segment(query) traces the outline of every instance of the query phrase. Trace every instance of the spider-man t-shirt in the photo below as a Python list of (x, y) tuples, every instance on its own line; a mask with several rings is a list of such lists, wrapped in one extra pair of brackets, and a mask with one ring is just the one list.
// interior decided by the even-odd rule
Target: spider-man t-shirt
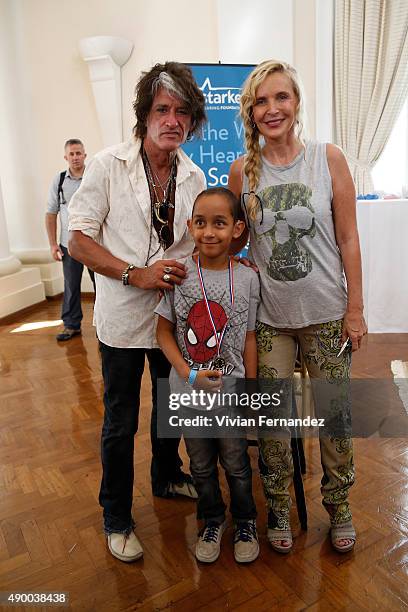
[[(231, 310), (228, 268), (220, 271), (205, 269), (201, 270), (209, 303), (218, 337), (227, 321), (227, 327), (223, 338), (220, 355), (226, 361), (222, 372), (226, 376), (245, 378), (245, 373), (243, 361), (246, 333), (254, 330), (259, 299), (259, 282), (257, 274), (250, 268), (234, 262), (233, 272), (234, 304)], [(196, 265), (191, 257), (185, 263), (187, 270), (187, 276), (182, 285), (175, 285), (174, 291), (166, 291), (155, 312), (175, 324), (176, 340), (185, 360), (192, 369), (213, 369), (213, 361), (217, 356), (217, 344), (214, 332), (203, 297)], [(176, 375), (173, 370), (171, 378)]]

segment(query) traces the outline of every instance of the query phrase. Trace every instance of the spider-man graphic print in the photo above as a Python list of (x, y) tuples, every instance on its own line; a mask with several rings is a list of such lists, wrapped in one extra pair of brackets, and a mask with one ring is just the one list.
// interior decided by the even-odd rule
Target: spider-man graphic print
[[(177, 314), (177, 341), (185, 359), (191, 367), (195, 367), (199, 369), (212, 369), (212, 362), (217, 356), (217, 343), (204, 301), (201, 297), (201, 291), (198, 282), (193, 291), (183, 287), (178, 287), (174, 297), (174, 303)], [(231, 309), (229, 291), (224, 283), (222, 287), (217, 285), (216, 289), (220, 291), (214, 291), (215, 285), (211, 285), (213, 299), (208, 299), (219, 339), (224, 325), (227, 324), (221, 347), (220, 353), (226, 363), (222, 373), (230, 376), (235, 369), (237, 361), (242, 359), (242, 344), (243, 340), (242, 327), (245, 329), (248, 307), (248, 302), (240, 297), (236, 299), (233, 311)]]
[[(204, 364), (210, 359), (216, 356), (217, 352), (217, 340), (215, 336), (213, 328), (210, 322), (205, 302), (202, 300), (193, 305), (188, 315), (186, 323), (186, 328), (184, 338), (187, 351), (195, 363)], [(222, 331), (227, 321), (227, 316), (222, 306), (216, 302), (210, 300), (209, 305), (219, 340)]]

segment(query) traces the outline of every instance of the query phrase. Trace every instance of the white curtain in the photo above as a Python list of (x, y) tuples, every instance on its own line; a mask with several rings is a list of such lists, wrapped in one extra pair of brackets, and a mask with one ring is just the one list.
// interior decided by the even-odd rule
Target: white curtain
[(383, 151), (408, 92), (408, 0), (335, 0), (335, 64), (334, 68), (335, 94), (336, 140), (346, 154), (358, 193), (368, 193), (373, 191), (371, 169)]

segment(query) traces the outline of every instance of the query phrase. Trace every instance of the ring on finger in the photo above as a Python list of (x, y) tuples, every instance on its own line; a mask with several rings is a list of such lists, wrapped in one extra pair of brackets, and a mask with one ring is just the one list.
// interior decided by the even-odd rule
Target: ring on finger
[(170, 275), (167, 273), (162, 276), (164, 277), (162, 277), (164, 282), (169, 282), (171, 279)]
[(168, 266), (164, 267), (164, 272), (168, 274), (170, 274), (172, 272), (172, 268), (171, 266)]

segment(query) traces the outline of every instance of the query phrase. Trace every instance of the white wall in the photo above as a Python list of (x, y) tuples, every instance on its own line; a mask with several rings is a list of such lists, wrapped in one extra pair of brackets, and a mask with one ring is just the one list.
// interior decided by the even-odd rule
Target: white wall
[(135, 84), (142, 70), (159, 61), (172, 60), (195, 62), (218, 62), (218, 50), (215, 23), (215, 0), (174, 0), (170, 3), (157, 0), (0, 0), (0, 71), (1, 101), (6, 110), (0, 119), (0, 170), (11, 251), (48, 249), (44, 224), (45, 202), (49, 184), (55, 173), (64, 167), (63, 144), (67, 138), (78, 137), (84, 141), (89, 156), (103, 148), (87, 66), (78, 52), (78, 41), (83, 37), (108, 34), (131, 39), (135, 45), (131, 58), (122, 71), (124, 134), (129, 135), (134, 122), (131, 106)]
[(267, 59), (277, 59), (292, 63), (293, 59), (293, 0), (267, 0), (253, 0), (249, 2), (241, 0), (218, 0), (218, 18), (220, 37), (219, 45), (220, 49), (220, 62), (225, 63), (233, 63), (256, 64)]
[[(4, 206), (11, 252), (30, 252), (31, 261), (40, 261), (49, 250), (44, 225), (45, 202), (49, 184), (53, 176), (64, 167), (63, 144), (67, 138), (78, 137), (84, 141), (89, 157), (103, 147), (87, 66), (78, 52), (78, 41), (84, 37), (99, 35), (121, 36), (134, 42), (132, 57), (122, 69), (122, 90), (124, 134), (129, 136), (134, 120), (131, 106), (135, 84), (142, 69), (148, 69), (153, 63), (170, 59), (188, 62), (235, 62), (252, 63), (274, 56), (293, 62), (303, 77), (308, 99), (308, 107), (312, 136), (314, 132), (315, 48), (315, 18), (316, 0), (289, 0), (283, 3), (276, 0), (254, 0), (249, 6), (246, 0), (174, 0), (170, 3), (158, 0), (0, 0), (0, 133), (0, 175), (3, 187)], [(234, 26), (228, 25), (230, 15), (234, 17)]]

